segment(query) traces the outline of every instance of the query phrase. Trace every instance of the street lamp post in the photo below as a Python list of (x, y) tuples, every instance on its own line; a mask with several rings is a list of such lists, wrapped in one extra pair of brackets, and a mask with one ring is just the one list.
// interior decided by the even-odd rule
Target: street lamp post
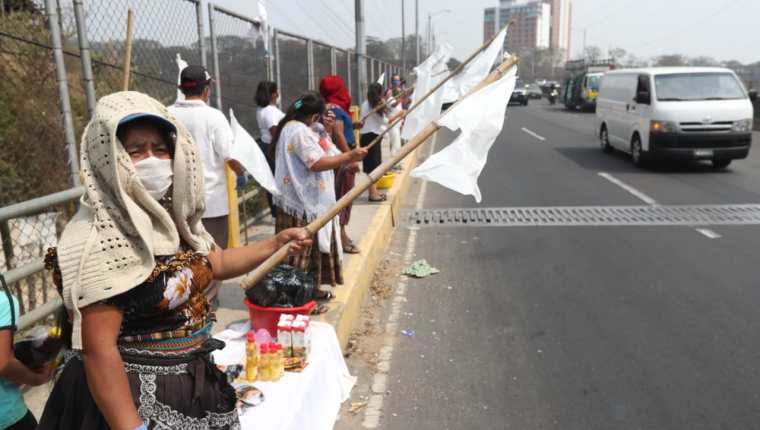
[(433, 41), (432, 28), (432, 21), (433, 17), (437, 16), (444, 13), (450, 13), (453, 11), (450, 9), (442, 9), (444, 10), (439, 10), (435, 12), (428, 12), (428, 28), (427, 43), (428, 55), (433, 52), (434, 47), (432, 45)]

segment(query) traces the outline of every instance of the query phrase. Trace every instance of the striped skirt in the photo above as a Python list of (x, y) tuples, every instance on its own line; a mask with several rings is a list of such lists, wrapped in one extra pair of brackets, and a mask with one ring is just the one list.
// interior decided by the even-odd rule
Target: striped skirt
[[(335, 235), (340, 233), (334, 229), (330, 244), (330, 254), (322, 253), (319, 248), (316, 238), (312, 246), (304, 247), (301, 253), (297, 255), (289, 257), (286, 263), (304, 271), (314, 277), (315, 285), (330, 285), (335, 286), (343, 283), (341, 263), (337, 247), (337, 241)], [(305, 227), (308, 223), (304, 217), (300, 218), (292, 216), (279, 209), (276, 216), (276, 232), (291, 228)]]

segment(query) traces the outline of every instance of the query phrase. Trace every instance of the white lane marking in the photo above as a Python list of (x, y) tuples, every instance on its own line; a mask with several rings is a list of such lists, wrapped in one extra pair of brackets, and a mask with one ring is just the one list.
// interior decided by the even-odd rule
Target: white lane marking
[(599, 172), (598, 175), (603, 178), (620, 187), (627, 191), (647, 204), (652, 205), (657, 205), (657, 202), (655, 200), (644, 193), (620, 180), (605, 172)]
[(704, 228), (696, 228), (696, 231), (708, 238), (711, 239), (717, 239), (722, 237), (721, 235), (717, 233), (710, 229)]
[(522, 130), (524, 132), (541, 141), (546, 141), (546, 138), (543, 137), (532, 131), (528, 129), (523, 127)]
[[(370, 429), (374, 429), (379, 426), (384, 398), (387, 392), (387, 384), (394, 348), (394, 344), (399, 330), (398, 321), (404, 304), (407, 300), (406, 296), (407, 278), (402, 277), (397, 286), (391, 306), (391, 310), (385, 328), (384, 340), (378, 356), (377, 370), (372, 379), (371, 392), (365, 411), (362, 427)], [(416, 241), (418, 228), (414, 227), (410, 229), (403, 260), (404, 267), (411, 264), (415, 254)], [(417, 210), (421, 209), (424, 203), (427, 187), (427, 181), (422, 181), (415, 205)], [(437, 140), (437, 133), (431, 141), (430, 150), (430, 156), (434, 153)]]
[[(658, 206), (658, 203), (654, 199), (635, 188), (605, 172), (599, 172), (598, 175), (615, 184), (627, 191), (649, 205), (654, 206)], [(695, 228), (696, 231), (702, 235), (710, 239), (717, 239), (723, 237), (712, 230), (705, 228)]]

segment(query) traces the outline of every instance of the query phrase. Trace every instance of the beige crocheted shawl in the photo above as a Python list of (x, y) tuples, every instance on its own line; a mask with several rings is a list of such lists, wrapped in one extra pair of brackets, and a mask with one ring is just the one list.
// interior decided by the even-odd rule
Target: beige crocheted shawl
[[(201, 225), (201, 217), (205, 210), (202, 165), (189, 132), (163, 105), (153, 98), (138, 92), (120, 92), (102, 98), (98, 103), (93, 117), (85, 130), (81, 143), (81, 178), (86, 191), (81, 200), (80, 209), (66, 227), (61, 237), (58, 249), (58, 258), (62, 277), (64, 305), (73, 312), (73, 329), (72, 344), (75, 349), (81, 349), (81, 308), (127, 291), (143, 282), (153, 270), (156, 256), (174, 254), (179, 250), (180, 240), (198, 252), (208, 254), (214, 241)], [(175, 125), (177, 132), (173, 163), (174, 176), (171, 214), (148, 193), (137, 177), (131, 159), (116, 136), (117, 127), (121, 119), (133, 113), (149, 113), (166, 118)]]

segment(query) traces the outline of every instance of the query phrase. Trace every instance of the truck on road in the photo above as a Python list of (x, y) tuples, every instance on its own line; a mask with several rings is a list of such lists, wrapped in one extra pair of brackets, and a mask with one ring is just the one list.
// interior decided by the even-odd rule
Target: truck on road
[(600, 81), (605, 72), (614, 68), (614, 61), (608, 60), (599, 62), (589, 63), (584, 60), (566, 62), (565, 68), (569, 75), (563, 88), (562, 99), (567, 109), (593, 112), (596, 108), (596, 101), (598, 94)]

